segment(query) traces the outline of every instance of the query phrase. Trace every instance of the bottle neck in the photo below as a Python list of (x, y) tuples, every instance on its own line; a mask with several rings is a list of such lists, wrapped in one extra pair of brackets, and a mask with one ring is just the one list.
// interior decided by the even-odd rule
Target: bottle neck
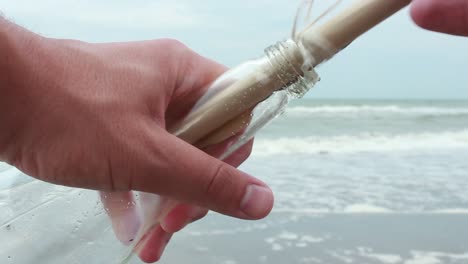
[(303, 48), (294, 41), (289, 39), (285, 41), (280, 42), (265, 49), (265, 53), (273, 70), (271, 74), (273, 74), (282, 82), (282, 89), (285, 89), (292, 97), (299, 98), (305, 95), (311, 87), (313, 87), (320, 79), (314, 68), (314, 59), (310, 57), (311, 54), (303, 51)]

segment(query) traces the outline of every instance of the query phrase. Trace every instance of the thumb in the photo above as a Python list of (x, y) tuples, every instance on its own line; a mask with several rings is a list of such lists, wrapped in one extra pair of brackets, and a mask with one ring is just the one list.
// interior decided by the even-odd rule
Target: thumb
[(463, 36), (468, 36), (468, 0), (414, 0), (411, 9), (411, 16), (416, 23), (423, 28), (434, 31)]
[(137, 176), (132, 178), (132, 189), (140, 191), (155, 193), (170, 197), (186, 203), (195, 204), (223, 214), (245, 219), (257, 219), (265, 217), (271, 211), (273, 204), (273, 193), (263, 182), (221, 161), (214, 158), (176, 137), (164, 132), (157, 135), (153, 144), (155, 156), (147, 159), (149, 164), (144, 166), (144, 171), (138, 172)]

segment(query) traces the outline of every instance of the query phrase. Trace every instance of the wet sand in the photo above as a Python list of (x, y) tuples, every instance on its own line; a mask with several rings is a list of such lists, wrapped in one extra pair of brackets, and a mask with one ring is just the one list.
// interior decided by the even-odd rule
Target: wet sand
[(289, 263), (309, 263), (346, 264), (350, 263), (389, 264), (401, 263), (406, 264), (433, 264), (468, 263), (468, 214), (327, 214), (321, 215), (309, 214), (273, 213), (268, 219), (258, 222), (245, 222), (211, 214), (202, 222), (195, 224), (173, 238), (161, 263), (166, 264), (173, 263), (218, 264), (257, 263), (284, 264)]

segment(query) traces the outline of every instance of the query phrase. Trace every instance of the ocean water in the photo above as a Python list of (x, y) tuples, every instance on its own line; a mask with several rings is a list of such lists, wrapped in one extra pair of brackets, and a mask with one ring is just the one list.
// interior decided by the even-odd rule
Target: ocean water
[(161, 263), (216, 263), (225, 264), (258, 263), (282, 264), (286, 263), (363, 264), (427, 264), (468, 263), (468, 101), (331, 100), (303, 100), (294, 101), (285, 113), (256, 136), (253, 154), (241, 168), (268, 183), (275, 193), (275, 206), (271, 215), (262, 221), (246, 222), (213, 214), (176, 235)]
[[(292, 103), (284, 114), (257, 135), (252, 156), (242, 165), (241, 169), (267, 182), (275, 193), (275, 206), (271, 215), (260, 221), (243, 221), (212, 213), (174, 236), (161, 263), (229, 264), (252, 263), (282, 264), (287, 263), (314, 263), (337, 264), (359, 263), (380, 264), (425, 264), (468, 263), (468, 101), (326, 100), (301, 99)], [(61, 263), (61, 256), (74, 256), (75, 263), (101, 263), (116, 253), (111, 230), (105, 223), (95, 224), (97, 217), (106, 217), (94, 199), (82, 199), (92, 194), (88, 191), (57, 189), (56, 193), (66, 193), (65, 198), (52, 200), (49, 196), (37, 195), (32, 191), (17, 204), (38, 201), (32, 216), (0, 227), (0, 263), (31, 263), (24, 260), (24, 247), (38, 255), (36, 263)], [(15, 171), (4, 171), (0, 183), (8, 186), (10, 179), (18, 185)], [(22, 245), (28, 234), (38, 236), (47, 234), (41, 238), (42, 244)], [(66, 222), (74, 223), (76, 234), (59, 234), (67, 232)], [(6, 210), (0, 217), (0, 224), (13, 219)], [(0, 209), (4, 197), (11, 198), (13, 194), (0, 191)], [(22, 237), (14, 235), (15, 228), (21, 231)], [(35, 190), (34, 184), (27, 184), (28, 188)], [(5, 170), (5, 165), (0, 164), (0, 171)], [(46, 254), (42, 245), (48, 245)]]
[(260, 133), (257, 138), (252, 157), (242, 168), (263, 179), (275, 189), (277, 201), (275, 209), (279, 211), (297, 210), (301, 211), (350, 212), (363, 209), (407, 213), (450, 211), (468, 208), (468, 101), (330, 101), (298, 100), (288, 108), (285, 114)]

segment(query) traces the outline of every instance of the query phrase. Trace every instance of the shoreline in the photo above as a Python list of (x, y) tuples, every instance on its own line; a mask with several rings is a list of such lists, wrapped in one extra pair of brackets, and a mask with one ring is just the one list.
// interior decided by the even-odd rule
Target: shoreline
[(397, 213), (375, 214), (371, 213), (341, 214), (295, 214), (274, 212), (267, 219), (256, 222), (244, 222), (240, 220), (231, 219), (215, 214), (209, 215), (203, 222), (197, 223), (174, 237), (161, 263), (204, 263), (208, 264), (267, 263), (272, 264), (295, 263), (315, 263), (338, 264), (358, 263), (375, 264), (409, 264), (468, 263), (468, 214), (401, 214)]

